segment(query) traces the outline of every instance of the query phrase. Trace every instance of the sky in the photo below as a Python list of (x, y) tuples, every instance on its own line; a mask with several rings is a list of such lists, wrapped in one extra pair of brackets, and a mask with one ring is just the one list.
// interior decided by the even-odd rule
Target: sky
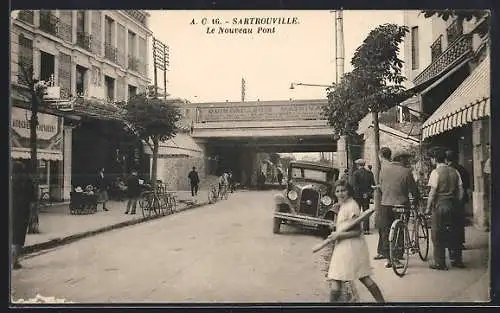
[[(325, 88), (319, 87), (297, 86), (294, 90), (289, 89), (292, 82), (327, 85), (335, 81), (335, 43), (334, 14), (329, 11), (314, 11), (310, 10), (294, 11), (211, 11), (176, 10), (172, 11), (150, 11), (150, 28), (155, 38), (168, 45), (170, 49), (170, 67), (167, 73), (167, 90), (172, 96), (184, 98), (194, 102), (241, 101), (241, 81), (243, 77), (246, 82), (246, 101), (261, 101), (295, 99), (313, 99), (326, 98)], [(369, 10), (360, 11), (344, 10), (344, 30), (345, 72), (352, 70), (350, 61), (356, 48), (361, 44), (371, 30), (384, 23), (403, 24), (403, 11), (391, 11)], [(232, 25), (233, 18), (250, 18), (253, 17), (285, 18), (293, 22), (294, 17), (296, 24), (264, 25), (264, 28), (275, 28), (269, 33), (258, 33), (258, 29), (262, 25)], [(252, 28), (252, 34), (218, 34), (221, 29)], [(163, 74), (160, 70), (158, 74), (158, 84), (163, 87)], [(214, 28), (215, 33), (209, 35), (206, 30)], [(153, 81), (152, 60), (150, 66), (151, 80)], [(221, 24), (214, 24), (212, 20), (218, 18)], [(206, 18), (207, 24), (202, 25), (203, 18)]]

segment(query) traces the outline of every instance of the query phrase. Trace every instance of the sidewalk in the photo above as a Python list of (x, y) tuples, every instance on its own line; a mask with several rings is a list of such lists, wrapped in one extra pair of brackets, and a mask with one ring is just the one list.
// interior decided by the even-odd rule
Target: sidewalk
[[(128, 202), (126, 201), (110, 201), (106, 204), (109, 211), (102, 211), (102, 205), (99, 203), (97, 213), (85, 215), (73, 215), (69, 213), (69, 203), (55, 204), (39, 214), (40, 233), (36, 234), (27, 234), (25, 245), (23, 251), (24, 254), (31, 253), (50, 248), (106, 231), (139, 223), (144, 221), (141, 210), (138, 206), (135, 215), (124, 214)], [(192, 199), (190, 191), (180, 191), (176, 192), (177, 198), (177, 211), (182, 211), (187, 209), (201, 206), (208, 203), (208, 190), (200, 190), (196, 198), (196, 204), (187, 204), (186, 201)]]
[[(490, 274), (489, 260), (490, 234), (471, 226), (466, 228), (466, 242), (462, 257), (467, 268), (463, 269), (451, 268), (447, 271), (437, 271), (429, 269), (428, 265), (432, 260), (432, 241), (430, 245), (428, 262), (421, 261), (417, 255), (411, 256), (407, 274), (401, 278), (396, 276), (391, 269), (385, 269), (383, 260), (371, 260), (373, 271), (373, 278), (380, 287), (387, 301), (392, 302), (469, 302), (482, 302), (489, 301)], [(371, 258), (375, 255), (378, 239), (378, 234), (374, 232), (370, 235), (365, 236), (369, 249)], [(371, 302), (375, 301), (363, 285), (356, 281), (356, 285), (361, 302)], [(409, 297), (408, 290), (415, 290)]]

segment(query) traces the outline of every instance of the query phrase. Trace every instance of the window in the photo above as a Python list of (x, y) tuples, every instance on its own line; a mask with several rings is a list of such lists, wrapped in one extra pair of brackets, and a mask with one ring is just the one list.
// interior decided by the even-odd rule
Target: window
[(85, 11), (81, 10), (78, 10), (77, 13), (77, 33), (82, 33), (86, 31), (85, 15)]
[(26, 70), (27, 70), (32, 66), (33, 62), (33, 41), (27, 38), (23, 34), (19, 34), (19, 44), (18, 65), (19, 63), (18, 70), (18, 82), (21, 84), (28, 85), (25, 76), (24, 78), (23, 70), (21, 64), (23, 65)]
[(441, 34), (431, 46), (431, 62), (435, 61), (442, 53), (442, 36)]
[(81, 66), (77, 65), (76, 68), (76, 89), (77, 95), (84, 95), (86, 91), (85, 84), (86, 72), (87, 74), (87, 69)]
[(110, 18), (106, 16), (105, 21), (105, 45), (109, 45), (114, 46), (113, 43), (114, 43), (113, 30), (113, 25), (114, 21)]
[(419, 40), (418, 35), (418, 27), (412, 27), (411, 30), (411, 43), (412, 69), (414, 70), (419, 68), (419, 64), (418, 43)]
[(136, 95), (137, 93), (137, 87), (130, 85), (128, 87), (128, 97), (130, 98)]
[(40, 74), (39, 79), (48, 82), (51, 78), (51, 76), (55, 74), (55, 56), (51, 54), (41, 51), (40, 54)]
[(114, 95), (115, 85), (115, 79), (112, 78), (108, 76), (105, 76), (106, 97), (109, 101), (114, 101), (115, 99)]
[(136, 34), (130, 31), (128, 31), (128, 55), (135, 58), (136, 56)]

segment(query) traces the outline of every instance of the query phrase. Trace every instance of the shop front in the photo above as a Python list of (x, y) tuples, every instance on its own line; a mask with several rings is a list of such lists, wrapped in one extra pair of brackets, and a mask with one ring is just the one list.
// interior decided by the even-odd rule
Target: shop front
[[(64, 175), (63, 160), (63, 118), (59, 116), (43, 113), (38, 113), (37, 140), (37, 151), (39, 182), (39, 197), (49, 198), (52, 201), (63, 201), (63, 196)], [(31, 161), (30, 142), (30, 125), (31, 111), (17, 107), (12, 107), (11, 114), (11, 134), (10, 138), (11, 150), (11, 159), (20, 159), (27, 163)]]
[(490, 133), (490, 59), (488, 54), (458, 87), (422, 125), (422, 139), (437, 145), (443, 145), (458, 151), (459, 157), (459, 163), (467, 169), (470, 175), (472, 192), (471, 199), (472, 206), (469, 210), (473, 213), (474, 223), (480, 228), (489, 229), (490, 207), (489, 190), (491, 186), (484, 174), (484, 166), (489, 157)]

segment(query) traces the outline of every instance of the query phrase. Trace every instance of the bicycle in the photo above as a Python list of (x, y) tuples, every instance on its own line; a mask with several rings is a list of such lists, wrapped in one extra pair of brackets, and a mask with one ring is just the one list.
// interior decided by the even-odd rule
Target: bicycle
[(141, 196), (138, 202), (141, 208), (142, 214), (144, 218), (150, 218), (151, 216), (164, 215), (166, 214), (166, 207), (163, 200), (159, 197), (158, 193), (151, 191), (145, 191), (141, 193)]
[(227, 200), (228, 198), (228, 186), (224, 185), (220, 188), (219, 189), (219, 198), (221, 199), (223, 199)]
[[(428, 256), (429, 246), (429, 236), (426, 216), (418, 210), (418, 206), (413, 202), (410, 207), (403, 205), (393, 205), (393, 213), (399, 213), (399, 218), (392, 223), (389, 236), (389, 250), (390, 260), (394, 273), (400, 277), (405, 276), (409, 262), (409, 256), (418, 253), (421, 260), (426, 261)], [(402, 262), (403, 266), (399, 266)]]
[(218, 201), (219, 197), (219, 191), (216, 185), (211, 184), (209, 188), (208, 197), (209, 203), (212, 204)]

